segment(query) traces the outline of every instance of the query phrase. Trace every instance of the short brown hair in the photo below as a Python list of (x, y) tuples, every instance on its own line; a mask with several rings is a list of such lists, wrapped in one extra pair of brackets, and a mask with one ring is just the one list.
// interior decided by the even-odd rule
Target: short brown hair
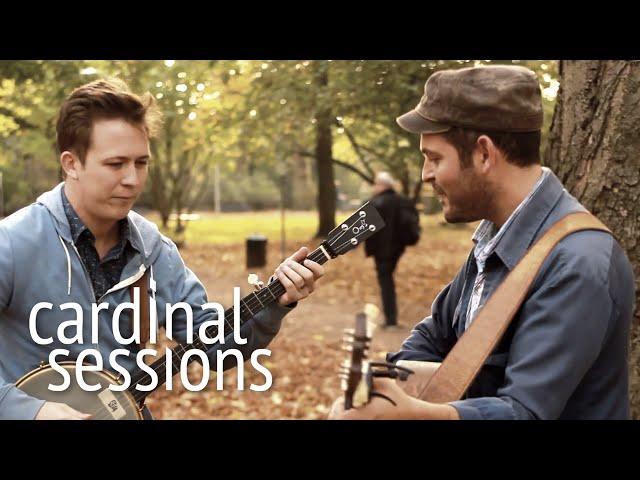
[(102, 80), (95, 81), (76, 88), (61, 106), (56, 126), (58, 154), (67, 151), (73, 151), (84, 165), (87, 152), (89, 148), (93, 123), (99, 119), (112, 119), (121, 118), (134, 125), (142, 126), (150, 139), (156, 134), (159, 127), (161, 117), (153, 96), (148, 92), (141, 96), (132, 93), (126, 83), (118, 79)]
[(471, 166), (471, 156), (476, 146), (477, 139), (483, 135), (489, 136), (496, 146), (505, 156), (508, 162), (521, 167), (524, 167), (535, 164), (540, 163), (540, 155), (541, 131), (525, 132), (485, 132), (458, 127), (453, 127), (445, 132), (441, 133), (445, 140), (454, 146), (458, 153), (462, 167), (465, 168)]

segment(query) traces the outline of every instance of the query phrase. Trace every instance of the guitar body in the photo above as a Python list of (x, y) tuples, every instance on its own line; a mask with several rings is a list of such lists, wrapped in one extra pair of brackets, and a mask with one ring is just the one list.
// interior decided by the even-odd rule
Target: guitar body
[(33, 397), (52, 402), (65, 403), (82, 413), (92, 414), (92, 419), (99, 420), (143, 420), (143, 415), (133, 396), (127, 391), (118, 392), (108, 389), (109, 385), (119, 385), (117, 378), (108, 372), (100, 371), (96, 372), (82, 371), (84, 381), (89, 385), (100, 384), (101, 389), (94, 391), (85, 391), (78, 384), (76, 380), (76, 362), (60, 362), (58, 365), (70, 374), (70, 386), (63, 391), (57, 392), (49, 389), (49, 384), (58, 385), (62, 382), (62, 375), (49, 365), (44, 365), (26, 374), (16, 382), (16, 387)]

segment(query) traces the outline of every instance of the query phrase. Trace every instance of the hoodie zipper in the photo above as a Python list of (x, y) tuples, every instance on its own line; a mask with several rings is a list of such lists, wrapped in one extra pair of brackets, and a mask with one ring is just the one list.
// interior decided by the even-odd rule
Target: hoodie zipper
[(85, 264), (74, 243), (72, 241), (71, 244), (79, 259), (81, 264), (92, 293), (92, 299), (95, 299), (96, 297), (95, 293), (90, 276)]

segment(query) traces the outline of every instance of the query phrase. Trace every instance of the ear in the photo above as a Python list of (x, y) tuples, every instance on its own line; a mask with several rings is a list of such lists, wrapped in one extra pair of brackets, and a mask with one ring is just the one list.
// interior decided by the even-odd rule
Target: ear
[(61, 152), (60, 161), (61, 165), (66, 174), (67, 178), (78, 180), (78, 169), (80, 166), (80, 161), (72, 152), (68, 151)]
[(478, 137), (476, 144), (475, 159), (481, 172), (486, 173), (495, 168), (497, 161), (499, 152), (492, 140), (488, 135), (482, 135)]

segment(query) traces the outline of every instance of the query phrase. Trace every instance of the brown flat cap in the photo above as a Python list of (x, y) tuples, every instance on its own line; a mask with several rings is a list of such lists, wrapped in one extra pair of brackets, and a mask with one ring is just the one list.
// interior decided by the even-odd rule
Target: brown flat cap
[(430, 76), (425, 85), (425, 93), (416, 108), (397, 118), (397, 123), (404, 129), (413, 133), (439, 133), (447, 131), (453, 126), (489, 131), (508, 132), (529, 132), (541, 130), (543, 122), (543, 115), (540, 86), (534, 72), (524, 67), (497, 65), (437, 71)]

